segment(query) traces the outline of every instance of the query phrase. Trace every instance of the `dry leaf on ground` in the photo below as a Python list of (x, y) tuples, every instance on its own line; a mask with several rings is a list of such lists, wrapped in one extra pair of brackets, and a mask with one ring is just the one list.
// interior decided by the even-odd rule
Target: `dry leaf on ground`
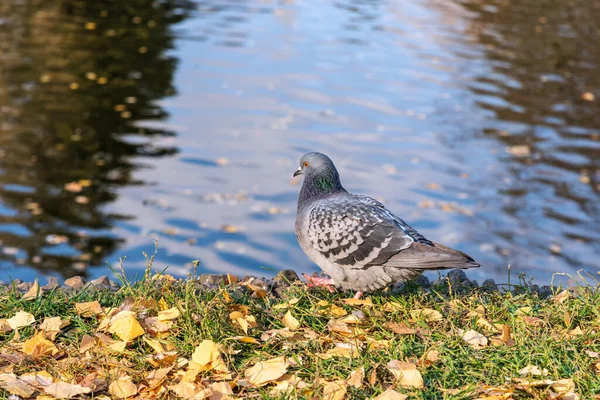
[(23, 295), (22, 299), (25, 300), (31, 300), (35, 299), (39, 297), (43, 294), (40, 288), (38, 280), (36, 279), (34, 283), (30, 289)]
[(396, 391), (392, 389), (389, 389), (384, 392), (378, 396), (373, 399), (374, 400), (405, 400), (409, 397)]
[(421, 318), (428, 322), (435, 321), (439, 321), (443, 319), (442, 314), (438, 311), (433, 309), (427, 308), (422, 309), (415, 309), (410, 311), (410, 314), (413, 319), (417, 319)]
[(83, 317), (92, 317), (103, 313), (103, 309), (98, 301), (91, 301), (93, 302), (75, 303), (75, 306), (77, 314)]
[(8, 392), (15, 395), (25, 398), (29, 398), (37, 390), (25, 382), (21, 380), (14, 374), (0, 374), (0, 386)]
[(90, 393), (92, 389), (76, 384), (72, 384), (64, 382), (58, 381), (60, 382), (53, 383), (44, 388), (44, 393), (45, 393), (58, 399), (68, 399), (84, 394)]
[(128, 342), (144, 334), (145, 332), (135, 316), (135, 312), (131, 311), (122, 311), (111, 318), (108, 330), (109, 332), (114, 334), (124, 341)]
[(531, 365), (529, 365), (518, 371), (519, 375), (524, 376), (547, 376), (548, 374), (548, 370), (544, 368), (545, 369), (541, 369), (537, 366)]
[(323, 394), (321, 398), (323, 400), (343, 400), (346, 394), (347, 388), (346, 382), (343, 380), (339, 380), (331, 382), (323, 382)]
[(244, 374), (245, 378), (245, 382), (253, 386), (263, 386), (282, 377), (287, 371), (289, 364), (285, 357), (278, 357), (264, 361), (260, 361), (251, 367), (245, 370)]
[(361, 299), (350, 298), (341, 300), (347, 305), (354, 306), (369, 306), (369, 307), (374, 305), (370, 297), (369, 298)]
[(121, 399), (133, 396), (138, 393), (137, 386), (133, 381), (131, 377), (127, 376), (118, 379), (112, 382), (109, 387), (109, 393), (116, 398), (121, 398)]
[(200, 370), (213, 370), (225, 373), (229, 371), (222, 357), (220, 346), (210, 340), (203, 340), (196, 348), (192, 356), (191, 360), (195, 363), (200, 366)]
[(6, 320), (6, 323), (14, 330), (23, 327), (31, 325), (35, 320), (33, 315), (27, 312), (22, 311), (18, 311), (12, 318)]
[(360, 388), (365, 375), (365, 371), (364, 367), (360, 367), (352, 372), (351, 373), (346, 380), (347, 385), (352, 386), (356, 388)]
[(292, 315), (290, 311), (288, 310), (282, 319), (282, 322), (284, 326), (288, 328), (292, 331), (296, 331), (300, 326), (300, 324), (298, 320), (293, 316)]
[(488, 346), (488, 339), (483, 335), (473, 330), (464, 331), (461, 329), (459, 329), (458, 332), (462, 339), (475, 349), (479, 349)]
[(56, 355), (59, 351), (55, 345), (50, 340), (46, 339), (43, 331), (40, 331), (31, 338), (23, 343), (21, 351), (26, 354), (31, 356), (35, 358), (43, 356), (52, 356)]
[(387, 365), (388, 370), (394, 375), (395, 379), (402, 387), (413, 388), (421, 388), (425, 385), (422, 377), (420, 373), (414, 364), (398, 361), (400, 360), (391, 360)]

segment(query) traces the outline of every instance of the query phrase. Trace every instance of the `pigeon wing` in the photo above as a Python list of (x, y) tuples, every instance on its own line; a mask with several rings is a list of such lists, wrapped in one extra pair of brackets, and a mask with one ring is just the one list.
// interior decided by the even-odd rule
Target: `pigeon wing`
[(380, 265), (384, 263), (394, 255), (411, 246), (415, 240), (402, 229), (397, 219), (378, 202), (365, 196), (350, 196), (342, 198), (328, 199), (320, 202), (309, 214), (308, 237), (312, 245), (316, 249), (330, 262), (352, 269), (363, 269), (373, 265)]

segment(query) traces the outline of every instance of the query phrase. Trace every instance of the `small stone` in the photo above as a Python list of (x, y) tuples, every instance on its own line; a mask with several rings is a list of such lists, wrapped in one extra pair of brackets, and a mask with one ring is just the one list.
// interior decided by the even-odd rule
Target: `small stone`
[(64, 283), (65, 286), (72, 288), (76, 290), (80, 290), (84, 287), (85, 281), (83, 277), (79, 276), (73, 276), (75, 277), (68, 278)]
[(202, 284), (209, 287), (218, 286), (226, 283), (227, 281), (227, 275), (225, 274), (203, 274), (199, 275), (197, 280)]
[(447, 276), (449, 280), (452, 285), (459, 285), (469, 281), (469, 280), (464, 271), (459, 269), (455, 269), (451, 271), (450, 271)]
[(496, 291), (499, 289), (498, 288), (494, 280), (495, 279), (487, 279), (482, 283), (481, 288), (486, 291)]
[(110, 281), (108, 277), (109, 276), (104, 275), (87, 283), (84, 287), (93, 287), (97, 289), (98, 290), (103, 290), (110, 289)]
[(553, 291), (551, 287), (549, 286), (543, 286), (539, 288), (538, 295), (540, 298), (544, 299), (548, 298), (553, 295)]
[(413, 279), (413, 280), (415, 284), (420, 286), (426, 289), (428, 289), (430, 286), (431, 285), (429, 280), (426, 276), (422, 275), (420, 275)]
[(33, 282), (23, 282), (19, 284), (18, 283), (17, 288), (21, 291), (26, 292), (30, 290), (33, 285)]
[(21, 284), (22, 282), (23, 284), (23, 280), (19, 278), (15, 279), (11, 282), (16, 286), (17, 286)]
[(41, 287), (42, 291), (50, 291), (58, 289), (60, 286), (59, 282), (58, 281), (55, 277), (50, 277), (47, 284)]
[(287, 270), (283, 270), (278, 272), (276, 276), (273, 278), (273, 282), (278, 285), (289, 285), (300, 281), (299, 277), (298, 276), (295, 271), (289, 269)]

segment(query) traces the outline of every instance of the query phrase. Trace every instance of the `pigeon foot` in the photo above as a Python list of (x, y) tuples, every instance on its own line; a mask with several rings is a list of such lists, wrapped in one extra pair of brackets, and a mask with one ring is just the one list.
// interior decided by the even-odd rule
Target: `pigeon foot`
[(303, 276), (307, 281), (306, 285), (309, 287), (316, 287), (320, 286), (325, 287), (331, 292), (329, 293), (334, 293), (335, 289), (333, 287), (335, 284), (331, 278), (314, 277), (306, 275), (307, 274), (302, 274)]
[(363, 293), (362, 291), (358, 291), (353, 297), (354, 299), (358, 300), (362, 297)]

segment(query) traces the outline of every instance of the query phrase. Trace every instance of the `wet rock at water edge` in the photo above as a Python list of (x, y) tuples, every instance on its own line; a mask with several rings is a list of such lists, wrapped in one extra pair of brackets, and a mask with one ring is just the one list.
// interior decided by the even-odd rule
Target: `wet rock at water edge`
[(78, 291), (82, 289), (86, 283), (84, 278), (80, 276), (76, 276), (69, 278), (64, 282), (64, 286), (75, 290)]
[(273, 279), (273, 284), (280, 286), (281, 285), (290, 285), (294, 283), (300, 282), (300, 280), (296, 272), (292, 270), (288, 269), (289, 270), (283, 270), (277, 273), (277, 274)]
[(61, 286), (57, 279), (54, 277), (50, 277), (47, 284), (41, 287), (42, 291), (50, 291), (58, 289)]

